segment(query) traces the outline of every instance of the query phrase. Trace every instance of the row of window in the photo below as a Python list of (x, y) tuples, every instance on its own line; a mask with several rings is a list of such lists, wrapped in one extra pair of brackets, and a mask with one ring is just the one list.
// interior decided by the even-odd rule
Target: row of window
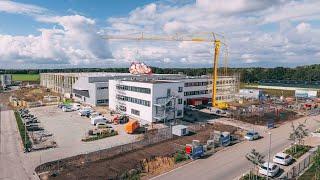
[(217, 85), (222, 84), (232, 84), (237, 83), (237, 80), (233, 80), (235, 79), (231, 80), (219, 80), (217, 81)]
[(229, 100), (235, 97), (232, 95), (227, 95), (225, 96), (220, 96), (216, 97), (216, 100)]
[(98, 90), (108, 89), (108, 87), (97, 87), (97, 91)]
[(143, 99), (134, 98), (126, 96), (121, 95), (117, 95), (116, 98), (119, 100), (125, 101), (133, 103), (142, 105), (150, 107), (150, 101), (142, 100)]
[[(184, 83), (185, 88), (186, 87), (199, 86), (206, 86), (213, 83), (212, 82), (212, 81), (206, 81), (202, 82), (188, 82)], [(232, 84), (237, 83), (237, 80), (218, 80), (217, 83), (217, 85), (224, 84)]]
[(207, 86), (208, 84), (208, 82), (188, 82), (184, 84), (185, 87), (198, 86)]
[(106, 104), (110, 101), (107, 99), (99, 99), (101, 100), (97, 100), (97, 104)]
[(151, 93), (151, 89), (150, 88), (146, 88), (131, 86), (121, 85), (117, 85), (116, 88), (120, 90), (124, 90), (136, 92), (142, 93), (149, 94)]
[(201, 90), (199, 91), (192, 91), (184, 92), (184, 96), (201, 95), (203, 94), (207, 94), (210, 92), (207, 90)]

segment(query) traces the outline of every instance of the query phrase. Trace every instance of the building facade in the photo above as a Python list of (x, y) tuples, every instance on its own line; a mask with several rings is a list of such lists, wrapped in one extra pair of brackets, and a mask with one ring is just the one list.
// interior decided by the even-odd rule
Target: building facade
[(1, 82), (1, 86), (3, 87), (6, 87), (12, 85), (12, 75), (10, 74), (4, 74), (2, 75), (1, 76), (1, 80), (0, 78)]
[(133, 118), (137, 119), (143, 124), (148, 124), (154, 122), (162, 122), (165, 120), (169, 120), (183, 117), (183, 97), (184, 99), (183, 89), (184, 83), (179, 81), (159, 80), (109, 80), (109, 109), (122, 113), (126, 114)]
[[(143, 80), (147, 81), (158, 80), (170, 80), (183, 83), (184, 94), (183, 103), (185, 105), (195, 105), (206, 104), (211, 101), (212, 93), (212, 78), (209, 76), (199, 76), (193, 77), (180, 74), (163, 74), (141, 75), (134, 75), (127, 73), (101, 73), (45, 73), (40, 75), (41, 85), (54, 91), (71, 97), (76, 101), (95, 106), (102, 105), (108, 105), (110, 101), (109, 98), (109, 80)], [(217, 83), (217, 100), (226, 102), (233, 101), (239, 90), (239, 76), (219, 76)]]

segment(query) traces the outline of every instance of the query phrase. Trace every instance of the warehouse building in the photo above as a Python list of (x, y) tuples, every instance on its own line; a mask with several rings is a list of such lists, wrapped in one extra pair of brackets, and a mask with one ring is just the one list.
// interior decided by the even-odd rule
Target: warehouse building
[[(96, 79), (103, 78), (107, 80), (113, 78), (117, 78), (126, 77), (132, 75), (129, 73), (116, 73), (96, 72), (94, 73), (41, 73), (40, 76), (40, 85), (49, 89), (53, 91), (54, 92), (60, 93), (68, 97), (71, 97), (73, 93), (73, 88), (76, 82), (81, 78), (81, 82), (77, 83), (79, 85), (83, 83), (92, 83), (86, 85), (92, 85)], [(99, 81), (97, 82), (101, 82), (101, 80)]]

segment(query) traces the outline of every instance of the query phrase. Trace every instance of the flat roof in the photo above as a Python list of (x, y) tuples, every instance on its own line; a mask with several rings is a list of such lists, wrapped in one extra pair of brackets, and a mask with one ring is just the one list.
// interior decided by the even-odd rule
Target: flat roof
[(171, 80), (162, 80), (146, 79), (137, 79), (139, 80), (135, 79), (123, 79), (119, 81), (130, 82), (134, 82), (143, 83), (156, 84), (171, 83), (180, 83), (179, 81)]

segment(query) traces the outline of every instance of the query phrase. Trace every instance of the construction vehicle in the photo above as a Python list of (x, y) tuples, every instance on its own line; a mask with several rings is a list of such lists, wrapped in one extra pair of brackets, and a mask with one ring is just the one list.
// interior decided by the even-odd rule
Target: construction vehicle
[(225, 102), (216, 100), (217, 92), (218, 67), (218, 61), (220, 53), (221, 46), (222, 44), (225, 48), (225, 54), (224, 63), (225, 61), (224, 73), (226, 76), (227, 72), (227, 68), (226, 63), (227, 65), (228, 48), (227, 44), (216, 37), (218, 36), (224, 39), (224, 36), (212, 32), (210, 33), (200, 33), (198, 34), (206, 35), (210, 35), (210, 37), (195, 37), (191, 35), (186, 35), (180, 34), (164, 36), (147, 35), (143, 33), (136, 35), (112, 35), (104, 36), (103, 38), (108, 40), (112, 39), (117, 40), (123, 40), (146, 41), (167, 41), (190, 42), (202, 42), (213, 43), (214, 47), (213, 69), (212, 76), (212, 107), (218, 108), (221, 109), (225, 109), (229, 108), (229, 105)]
[(130, 120), (129, 122), (125, 124), (125, 132), (129, 134), (133, 134), (140, 126), (138, 121), (136, 120)]
[(126, 115), (122, 115), (114, 117), (113, 122), (115, 124), (124, 124), (128, 122), (129, 121), (129, 117)]

